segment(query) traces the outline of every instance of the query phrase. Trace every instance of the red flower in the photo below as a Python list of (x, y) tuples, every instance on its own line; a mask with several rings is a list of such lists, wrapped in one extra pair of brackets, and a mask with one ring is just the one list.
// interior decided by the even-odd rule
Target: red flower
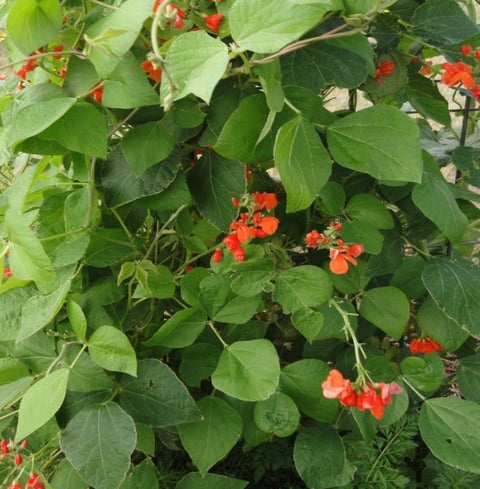
[(461, 82), (468, 89), (472, 89), (475, 85), (475, 81), (472, 76), (473, 71), (471, 67), (466, 64), (462, 62), (458, 62), (454, 64), (448, 63), (444, 63), (441, 68), (445, 70), (442, 76), (441, 81), (449, 86), (454, 86)]
[(382, 77), (387, 77), (392, 75), (395, 69), (395, 64), (391, 61), (385, 60), (387, 61), (382, 61), (376, 69), (375, 75), (375, 79), (379, 85), (383, 83)]
[(329, 267), (332, 272), (336, 274), (343, 274), (347, 273), (349, 266), (348, 261), (354, 265), (358, 264), (355, 258), (346, 253), (345, 249), (334, 248), (330, 250), (330, 255), (331, 260), (329, 264)]
[[(61, 52), (63, 50), (63, 46), (62, 45), (58, 45), (54, 47), (54, 52)], [(51, 56), (55, 59), (60, 59), (61, 57), (62, 56), (58, 54)]]
[(155, 68), (151, 61), (147, 60), (142, 62), (141, 65), (143, 71), (148, 74), (149, 78), (153, 79), (156, 82), (161, 82), (162, 78), (162, 69), (160, 68)]
[(219, 31), (219, 25), (222, 19), (223, 19), (223, 15), (218, 13), (210, 16), (206, 16), (204, 19), (206, 24), (213, 32), (218, 33)]
[(235, 260), (240, 262), (245, 260), (245, 250), (243, 249), (244, 248), (240, 246), (232, 252)]
[(417, 355), (415, 354), (422, 353), (427, 354), (432, 352), (444, 350), (442, 346), (430, 338), (426, 336), (420, 339), (414, 338), (411, 342), (409, 346), (412, 355)]
[(26, 483), (25, 488), (26, 489), (30, 489), (28, 488), (35, 489), (45, 489), (45, 485), (39, 480), (39, 475), (37, 474), (32, 473)]
[(433, 65), (433, 62), (429, 60), (430, 61), (426, 61), (427, 64), (423, 65), (421, 69), (420, 68), (420, 73), (423, 75), (427, 75), (431, 74), (432, 69), (429, 67)]
[(2, 439), (0, 443), (0, 446), (1, 454), (5, 454), (3, 455), (10, 453), (10, 452), (7, 441), (4, 439)]
[(18, 482), (16, 481), (12, 483), (7, 489), (22, 489), (21, 484)]
[(94, 85), (89, 93), (97, 102), (101, 104), (102, 103), (103, 91), (103, 86), (99, 86), (101, 82), (98, 82), (98, 83)]
[(256, 192), (250, 195), (256, 199), (257, 203), (254, 207), (254, 210), (262, 210), (264, 209), (271, 210), (277, 207), (278, 204), (276, 196), (274, 193), (270, 193), (264, 192), (262, 193)]
[(472, 47), (469, 45), (462, 45), (460, 48), (460, 50), (463, 56), (467, 57), (468, 56), (472, 53)]
[(354, 257), (357, 257), (364, 252), (364, 248), (362, 244), (359, 243), (348, 246), (346, 253)]
[(217, 248), (214, 252), (212, 256), (212, 261), (215, 263), (219, 263), (221, 260), (222, 262), (223, 254), (223, 253), (221, 249), (219, 248)]
[(10, 278), (12, 275), (11, 269), (9, 267), (5, 267), (3, 270), (3, 276), (6, 278)]
[(323, 394), (326, 398), (333, 399), (338, 397), (345, 389), (346, 381), (343, 377), (342, 373), (336, 369), (332, 369), (326, 379), (322, 384)]

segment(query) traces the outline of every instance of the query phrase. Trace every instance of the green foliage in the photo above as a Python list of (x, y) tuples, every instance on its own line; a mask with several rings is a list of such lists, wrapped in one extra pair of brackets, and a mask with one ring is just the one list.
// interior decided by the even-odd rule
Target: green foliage
[[(52, 489), (191, 489), (277, 489), (445, 487), (460, 488), (478, 485), (480, 363), (478, 352), (480, 306), (478, 252), (480, 214), (478, 120), (480, 34), (468, 3), (451, 0), (83, 0), (17, 0), (2, 3), (0, 33), (9, 54), (8, 75), (0, 80), (0, 418), (2, 446), (0, 477), (8, 487), (17, 478), (23, 487), (31, 471)], [(348, 90), (348, 107), (331, 103)]]

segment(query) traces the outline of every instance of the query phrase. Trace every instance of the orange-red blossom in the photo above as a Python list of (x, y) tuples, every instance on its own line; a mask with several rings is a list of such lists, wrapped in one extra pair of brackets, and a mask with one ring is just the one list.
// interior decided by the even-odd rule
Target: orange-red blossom
[(367, 383), (362, 386), (357, 387), (348, 379), (343, 378), (343, 375), (337, 369), (332, 369), (327, 378), (322, 384), (323, 394), (326, 398), (333, 399), (337, 398), (343, 406), (356, 407), (362, 411), (368, 409), (377, 420), (383, 417), (385, 406), (392, 403), (392, 395), (401, 393), (402, 389), (396, 382), (387, 383), (381, 382), (373, 384)]
[[(270, 210), (274, 209), (277, 205), (276, 194), (264, 192), (263, 193), (255, 192), (249, 196), (249, 202), (248, 207), (249, 213), (241, 212), (238, 220), (231, 223), (230, 228), (234, 232), (225, 237), (223, 241), (226, 247), (233, 255), (236, 261), (243, 261), (245, 258), (245, 251), (242, 245), (247, 243), (250, 239), (257, 238), (262, 239), (275, 233), (278, 227), (279, 220), (272, 216), (264, 216), (261, 211), (265, 209)], [(212, 261), (217, 263), (221, 261), (223, 257), (221, 249), (217, 248), (212, 257)], [(239, 207), (240, 203), (239, 199), (234, 197), (232, 200), (233, 207)]]
[(421, 337), (423, 338), (414, 338), (409, 345), (410, 351), (413, 355), (420, 353), (428, 354), (437, 351), (443, 350), (443, 347), (438, 343), (426, 336)]
[(462, 62), (458, 62), (454, 64), (449, 63), (445, 63), (441, 66), (444, 71), (441, 80), (442, 82), (449, 86), (454, 86), (462, 82), (465, 88), (470, 89), (474, 88), (476, 84), (474, 78), (472, 77), (473, 69), (468, 65)]

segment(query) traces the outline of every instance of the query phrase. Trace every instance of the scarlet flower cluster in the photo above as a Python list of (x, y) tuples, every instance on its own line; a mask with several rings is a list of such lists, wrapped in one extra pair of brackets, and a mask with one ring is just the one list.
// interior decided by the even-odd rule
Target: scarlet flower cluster
[[(458, 84), (463, 84), (463, 86), (469, 90), (475, 99), (480, 100), (480, 86), (478, 86), (474, 77), (474, 71), (472, 67), (463, 62), (459, 62), (455, 63), (443, 63), (442, 68), (444, 72), (441, 79), (442, 82), (449, 86), (455, 86)], [(459, 50), (464, 57), (474, 57), (477, 61), (480, 61), (480, 50), (476, 49), (474, 52), (471, 45), (462, 45)]]
[[(245, 258), (245, 251), (242, 245), (247, 243), (250, 239), (257, 238), (262, 239), (275, 233), (278, 227), (279, 220), (272, 216), (263, 216), (262, 211), (266, 209), (268, 211), (273, 210), (277, 205), (276, 194), (264, 192), (256, 192), (249, 195), (242, 207), (246, 207), (247, 212), (241, 212), (238, 220), (234, 221), (229, 228), (234, 231), (223, 239), (225, 246), (233, 255), (236, 261), (243, 261)], [(223, 257), (222, 248), (217, 248), (212, 257), (212, 261), (217, 263), (221, 261)], [(235, 208), (241, 206), (239, 199), (232, 197), (232, 202)]]
[(162, 78), (162, 70), (160, 67), (156, 68), (152, 63), (152, 62), (148, 60), (141, 62), (141, 67), (144, 72), (147, 73), (148, 77), (155, 81), (156, 82), (161, 82)]
[(394, 72), (395, 68), (395, 64), (391, 61), (387, 60), (381, 62), (376, 69), (375, 75), (375, 79), (379, 85), (383, 84), (385, 82), (382, 77), (386, 77), (391, 76)]
[(343, 378), (343, 375), (337, 369), (332, 369), (327, 378), (322, 384), (323, 394), (326, 398), (333, 399), (337, 398), (343, 406), (356, 407), (361, 411), (369, 410), (376, 419), (381, 419), (384, 414), (385, 406), (392, 403), (392, 395), (398, 394), (402, 392), (402, 388), (395, 382), (388, 383), (380, 382), (375, 384), (367, 383), (362, 386), (357, 387), (348, 379)]
[[(26, 80), (27, 76), (27, 74), (35, 69), (37, 63), (37, 59), (32, 59), (25, 61), (22, 66), (22, 68), (17, 71), (12, 72), (23, 80)], [(28, 57), (34, 56), (44, 51), (43, 46), (36, 51), (31, 52)]]
[(5, 267), (3, 270), (3, 276), (6, 278), (10, 278), (12, 276), (12, 272), (10, 268), (9, 267)]
[(443, 350), (443, 347), (438, 343), (433, 340), (427, 336), (423, 336), (422, 338), (415, 338), (411, 341), (409, 346), (411, 354), (414, 355), (421, 353), (426, 354), (434, 352)]
[(346, 245), (343, 239), (339, 238), (336, 234), (342, 229), (342, 224), (338, 222), (336, 223), (332, 221), (327, 229), (322, 234), (315, 230), (306, 235), (307, 247), (312, 248), (326, 248), (330, 250), (329, 256), (331, 260), (329, 266), (332, 273), (339, 274), (343, 274), (347, 273), (349, 266), (349, 262), (353, 265), (357, 265), (356, 258), (364, 252), (364, 248), (362, 244), (358, 243)]
[(27, 481), (25, 485), (25, 489), (30, 489), (28, 488), (35, 489), (45, 489), (45, 485), (39, 480), (40, 476), (38, 474), (32, 473)]

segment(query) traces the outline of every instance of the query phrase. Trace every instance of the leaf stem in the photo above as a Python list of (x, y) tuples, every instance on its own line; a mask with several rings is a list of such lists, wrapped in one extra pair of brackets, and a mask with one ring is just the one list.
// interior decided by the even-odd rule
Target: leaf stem
[[(22, 59), (0, 66), (0, 72), (13, 67), (19, 64), (22, 64), (28, 61), (51, 56), (59, 56), (59, 52), (51, 51), (28, 56)], [(74, 55), (82, 59), (86, 59), (86, 56), (76, 50), (66, 50), (61, 52), (61, 56), (68, 55)]]
[(406, 377), (402, 375), (401, 377), (402, 379), (412, 390), (422, 401), (426, 401), (426, 397), (421, 394), (407, 379)]
[(361, 344), (359, 343), (357, 339), (349, 318), (349, 314), (342, 309), (336, 300), (332, 298), (329, 302), (329, 304), (334, 306), (337, 311), (341, 314), (344, 323), (344, 327), (343, 329), (347, 340), (350, 338), (353, 342), (355, 358), (355, 368), (357, 371), (358, 376), (358, 380), (363, 383), (365, 379), (366, 372), (363, 366), (361, 356), (366, 360), (366, 355)]
[(209, 327), (210, 327), (221, 343), (224, 349), (228, 348), (229, 345), (225, 342), (221, 336), (218, 331), (215, 327), (212, 320), (208, 322)]
[(88, 210), (84, 227), (88, 229), (90, 226), (93, 216), (95, 205), (95, 180), (96, 162), (97, 158), (93, 157), (91, 161), (90, 177), (89, 186), (89, 203)]

